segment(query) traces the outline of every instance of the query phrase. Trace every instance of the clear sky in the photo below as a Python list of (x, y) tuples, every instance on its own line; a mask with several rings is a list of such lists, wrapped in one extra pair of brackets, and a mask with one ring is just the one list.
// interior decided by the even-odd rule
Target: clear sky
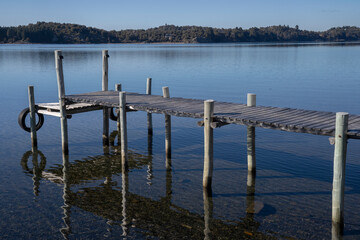
[(332, 27), (349, 25), (360, 27), (360, 0), (184, 0), (178, 1), (166, 0), (60, 0), (0, 0), (0, 26), (12, 26), (25, 25), (39, 21), (67, 23), (75, 23), (110, 30), (133, 29), (145, 29), (171, 23), (178, 26), (191, 25), (230, 28), (237, 27), (248, 28), (275, 25), (288, 25), (292, 27), (299, 25), (300, 29), (315, 30), (326, 30)]

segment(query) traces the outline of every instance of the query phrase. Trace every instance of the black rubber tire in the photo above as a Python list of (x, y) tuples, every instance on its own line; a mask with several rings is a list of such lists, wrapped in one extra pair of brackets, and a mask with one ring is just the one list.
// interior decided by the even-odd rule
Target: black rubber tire
[[(18, 117), (18, 123), (21, 128), (26, 131), (29, 132), (31, 131), (30, 127), (27, 127), (25, 122), (27, 114), (29, 114), (30, 111), (29, 108), (24, 108), (20, 113)], [(43, 114), (37, 113), (36, 111), (36, 113), (38, 116), (38, 121), (36, 125), (36, 131), (38, 131), (42, 126), (44, 122), (44, 118)]]
[(114, 121), (117, 121), (117, 117), (118, 118), (115, 114), (114, 112), (114, 108), (110, 108), (110, 119)]

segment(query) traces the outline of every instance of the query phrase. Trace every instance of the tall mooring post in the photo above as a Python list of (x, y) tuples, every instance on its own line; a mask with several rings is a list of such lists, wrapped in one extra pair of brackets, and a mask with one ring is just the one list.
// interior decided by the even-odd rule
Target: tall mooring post
[(211, 188), (213, 169), (213, 129), (211, 126), (212, 120), (213, 122), (214, 106), (214, 100), (207, 100), (205, 101), (204, 102), (204, 159), (203, 180), (203, 187), (207, 190), (211, 192)]
[[(147, 113), (147, 123), (148, 131), (148, 135), (151, 136), (153, 135), (152, 116), (152, 114), (151, 113)], [(146, 94), (149, 95), (153, 94), (151, 93), (152, 87), (152, 78), (147, 78), (146, 90)]]
[[(153, 131), (152, 118), (152, 114), (148, 112), (147, 115), (147, 121), (148, 135), (147, 139), (148, 143), (148, 160), (147, 179), (147, 184), (150, 185), (152, 184), (153, 172), (152, 160), (153, 156)], [(147, 78), (146, 89), (146, 93), (147, 95), (151, 95), (152, 93), (152, 78)]]
[[(255, 147), (255, 127), (249, 126), (247, 128), (247, 157), (248, 167), (248, 171), (255, 172), (256, 170), (256, 166)], [(248, 93), (247, 96), (247, 106), (250, 107), (255, 107), (256, 105), (256, 95), (251, 93)]]
[[(120, 139), (120, 121), (119, 114), (118, 112), (117, 123), (117, 125), (118, 135)], [(119, 92), (122, 91), (122, 85), (120, 84), (115, 84), (115, 91)], [(119, 143), (120, 145), (120, 142)]]
[(349, 114), (344, 112), (337, 112), (336, 115), (335, 140), (334, 161), (333, 179), (332, 202), (332, 220), (333, 224), (338, 225), (341, 233), (342, 232), (344, 221), (344, 199), (345, 177), (346, 154), (347, 148), (347, 140), (348, 122)]
[(65, 91), (63, 69), (62, 59), (63, 59), (62, 53), (60, 50), (56, 50), (55, 53), (55, 64), (57, 76), (58, 92), (59, 100), (60, 112), (61, 118), (60, 116), (61, 124), (61, 130), (62, 144), (62, 148), (63, 154), (68, 155), (69, 151), (68, 150), (68, 139), (67, 118), (66, 112)]
[(29, 86), (28, 89), (29, 102), (30, 120), (30, 128), (32, 147), (32, 149), (33, 153), (36, 149), (37, 147), (37, 143), (36, 124), (36, 116), (35, 101), (34, 92), (34, 88), (33, 86)]
[[(108, 91), (108, 60), (109, 56), (108, 54), (108, 50), (103, 50), (102, 53), (103, 68), (102, 73), (102, 91)], [(109, 109), (106, 107), (104, 107), (103, 110), (103, 144), (104, 146), (108, 146), (109, 144)]]
[[(166, 165), (166, 169), (169, 170), (171, 169), (171, 116), (167, 114), (165, 114), (165, 149)], [(168, 87), (164, 87), (162, 88), (163, 92), (163, 97), (166, 98), (170, 98), (169, 88)]]
[(128, 155), (127, 136), (127, 128), (126, 109), (126, 93), (121, 91), (120, 93), (119, 91), (119, 109), (120, 123), (121, 147), (122, 167), (122, 168), (127, 170), (128, 168)]

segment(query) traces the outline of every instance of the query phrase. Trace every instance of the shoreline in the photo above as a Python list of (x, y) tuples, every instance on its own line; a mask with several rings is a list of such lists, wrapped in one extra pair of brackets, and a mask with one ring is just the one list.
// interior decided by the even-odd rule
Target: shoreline
[(2, 45), (206, 45), (211, 44), (218, 45), (222, 44), (227, 45), (249, 45), (264, 46), (262, 45), (271, 46), (300, 46), (323, 45), (360, 45), (360, 41), (306, 41), (302, 42), (206, 42), (208, 43), (200, 42), (195, 42), (191, 43), (183, 42), (158, 42), (150, 43), (146, 42), (130, 43), (38, 43), (22, 42), (4, 43), (0, 43), (0, 47)]

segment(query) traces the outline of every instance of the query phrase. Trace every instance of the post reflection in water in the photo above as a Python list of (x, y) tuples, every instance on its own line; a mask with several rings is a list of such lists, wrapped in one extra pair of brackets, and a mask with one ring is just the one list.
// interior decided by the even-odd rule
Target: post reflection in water
[(127, 208), (127, 198), (129, 185), (128, 178), (128, 172), (126, 169), (122, 169), (122, 221), (121, 225), (123, 233), (122, 232), (122, 236), (126, 237), (128, 234), (128, 228), (129, 220), (128, 220), (126, 208)]
[(255, 211), (255, 186), (256, 176), (256, 172), (254, 172), (248, 171), (247, 180), (247, 185), (246, 204), (246, 212), (248, 216), (254, 215)]
[(204, 238), (205, 240), (209, 240), (212, 239), (211, 231), (210, 227), (210, 223), (213, 215), (213, 202), (212, 195), (211, 191), (210, 191), (205, 188), (203, 188), (203, 192), (204, 210)]
[[(35, 147), (33, 149), (24, 153), (22, 158), (21, 161), (21, 165), (24, 171), (33, 175), (32, 177), (33, 183), (33, 191), (35, 196), (39, 196), (40, 181), (44, 170), (46, 165), (46, 158), (42, 152), (40, 151)], [(31, 171), (28, 166), (28, 162), (30, 155), (32, 157), (32, 161), (33, 167)], [(38, 159), (40, 155), (40, 161), (39, 163)]]
[(152, 174), (153, 168), (152, 164), (153, 156), (153, 134), (152, 119), (152, 115), (151, 113), (147, 113), (147, 118), (148, 134), (147, 138), (148, 146), (148, 160), (147, 179), (147, 184), (150, 185), (152, 184), (153, 172)]
[(61, 208), (63, 209), (64, 217), (62, 218), (65, 225), (65, 226), (60, 229), (60, 231), (64, 239), (69, 239), (69, 235), (71, 234), (71, 227), (70, 223), (71, 223), (70, 219), (71, 209), (71, 201), (70, 196), (71, 192), (69, 180), (69, 171), (70, 165), (69, 160), (69, 156), (63, 153), (63, 181), (63, 196), (64, 204)]
[(171, 116), (166, 114), (165, 115), (165, 153), (166, 163), (165, 165), (167, 170), (171, 170)]
[(332, 240), (342, 240), (343, 238), (343, 224), (337, 223), (332, 222), (332, 230), (331, 234), (332, 236)]

